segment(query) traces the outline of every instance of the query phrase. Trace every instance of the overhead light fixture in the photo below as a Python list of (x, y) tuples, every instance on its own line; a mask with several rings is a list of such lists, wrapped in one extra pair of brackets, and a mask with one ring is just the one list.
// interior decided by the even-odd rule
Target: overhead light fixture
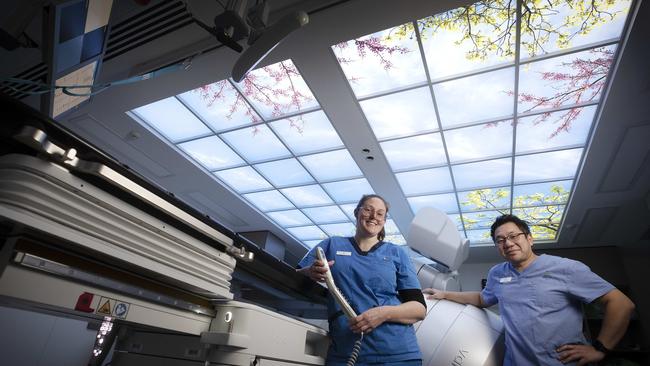
[(291, 33), (308, 23), (310, 17), (303, 11), (297, 11), (286, 15), (272, 25), (267, 25), (269, 9), (267, 1), (265, 0), (249, 9), (247, 5), (248, 0), (230, 0), (224, 12), (216, 16), (214, 20), (214, 27), (209, 26), (193, 17), (195, 23), (213, 35), (221, 43), (237, 52), (241, 52), (245, 49), (238, 42), (246, 38), (249, 46), (241, 55), (236, 62), (232, 71), (232, 77), (235, 82), (241, 82), (251, 70), (257, 66), (279, 43)]

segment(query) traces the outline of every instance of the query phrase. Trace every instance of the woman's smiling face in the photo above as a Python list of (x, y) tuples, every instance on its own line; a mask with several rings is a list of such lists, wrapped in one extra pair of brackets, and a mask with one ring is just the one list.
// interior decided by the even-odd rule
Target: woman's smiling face
[(382, 229), (385, 223), (387, 209), (384, 203), (380, 198), (372, 197), (365, 201), (361, 207), (359, 207), (357, 214), (357, 233), (365, 237), (370, 237), (377, 236)]

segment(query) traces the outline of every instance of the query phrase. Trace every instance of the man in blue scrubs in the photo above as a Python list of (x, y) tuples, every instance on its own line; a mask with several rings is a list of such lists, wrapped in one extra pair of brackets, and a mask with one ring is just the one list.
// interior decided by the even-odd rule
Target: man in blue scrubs
[[(606, 355), (618, 342), (626, 331), (634, 306), (628, 297), (593, 272), (581, 262), (549, 255), (537, 255), (532, 251), (533, 241), (530, 230), (526, 222), (513, 215), (504, 215), (497, 218), (491, 229), (491, 236), (500, 253), (507, 261), (493, 266), (489, 272), (486, 287), (480, 292), (448, 292), (431, 289), (423, 290), (431, 298), (448, 300), (487, 308), (498, 303), (506, 334), (505, 341), (506, 351), (504, 365), (583, 365), (604, 359)], [(590, 303), (598, 300), (604, 307), (604, 317), (601, 330), (591, 344), (587, 344), (582, 331), (582, 303)]]

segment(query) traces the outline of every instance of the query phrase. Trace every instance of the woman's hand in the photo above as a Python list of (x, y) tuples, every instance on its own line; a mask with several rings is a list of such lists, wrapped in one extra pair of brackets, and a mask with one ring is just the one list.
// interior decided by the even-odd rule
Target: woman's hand
[[(318, 259), (316, 259), (311, 266), (306, 268), (303, 272), (308, 275), (311, 279), (317, 282), (325, 282), (325, 274), (328, 270), (324, 265), (322, 261)], [(328, 263), (329, 267), (333, 266), (335, 261), (331, 259)]]
[(350, 329), (355, 333), (369, 333), (382, 324), (387, 320), (386, 308), (382, 306), (378, 307), (371, 308), (356, 317), (349, 320)]

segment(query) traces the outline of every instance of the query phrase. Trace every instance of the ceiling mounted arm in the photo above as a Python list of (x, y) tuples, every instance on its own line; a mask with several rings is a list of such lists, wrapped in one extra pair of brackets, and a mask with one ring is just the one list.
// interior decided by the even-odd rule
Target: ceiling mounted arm
[(193, 21), (202, 28), (211, 34), (215, 36), (217, 40), (221, 43), (237, 52), (242, 52), (243, 48), (240, 44), (236, 42), (232, 36), (225, 32), (223, 28), (210, 27), (204, 23), (193, 17)]
[(253, 69), (287, 36), (292, 32), (300, 28), (309, 22), (309, 16), (303, 11), (299, 11), (286, 15), (273, 25), (265, 29), (262, 35), (247, 49), (242, 54), (236, 62), (233, 68), (232, 77), (235, 82), (241, 82), (249, 72)]
[(202, 22), (192, 15), (193, 21), (202, 28), (216, 37), (219, 42), (237, 52), (242, 52), (243, 47), (237, 42), (250, 36), (251, 29), (247, 23), (247, 18), (250, 18), (250, 13), (247, 17), (248, 7), (248, 0), (229, 0), (223, 13), (218, 14), (214, 19), (214, 28)]
[(218, 41), (237, 52), (242, 52), (243, 48), (238, 42), (245, 38), (249, 47), (244, 51), (235, 64), (232, 71), (232, 77), (234, 81), (241, 82), (247, 74), (254, 68), (289, 34), (307, 24), (309, 20), (308, 14), (303, 11), (297, 11), (284, 16), (273, 25), (267, 26), (269, 11), (268, 2), (264, 0), (249, 8), (247, 6), (249, 0), (229, 0), (224, 12), (214, 17), (214, 27), (211, 27), (192, 16), (194, 22), (208, 32), (216, 37)]

